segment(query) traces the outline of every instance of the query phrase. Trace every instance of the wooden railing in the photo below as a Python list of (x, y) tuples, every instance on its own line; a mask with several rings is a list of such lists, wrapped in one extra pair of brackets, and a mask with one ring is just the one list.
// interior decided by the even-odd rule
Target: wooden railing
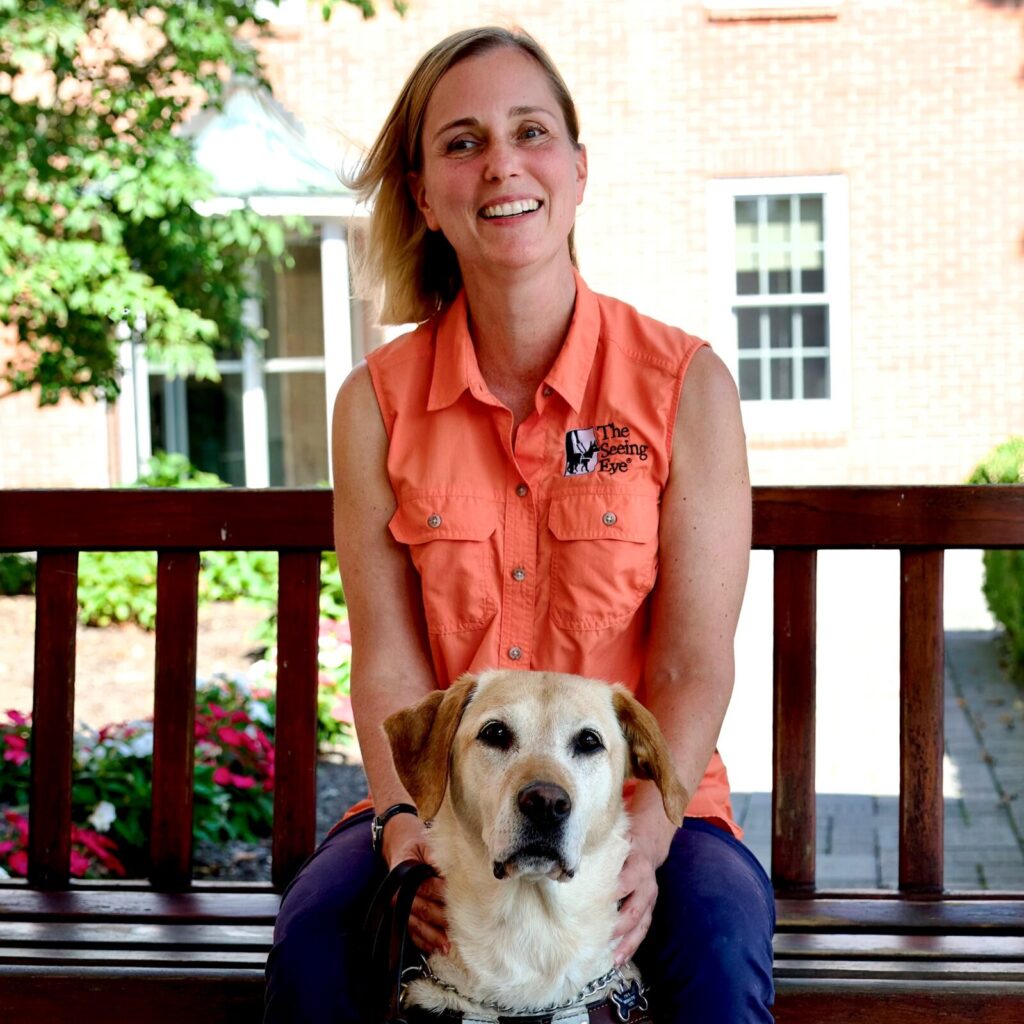
[[(69, 887), (72, 730), (74, 700), (77, 561), (79, 551), (156, 550), (158, 554), (155, 689), (155, 728), (151, 885), (158, 890), (181, 890), (191, 886), (194, 697), (199, 552), (213, 550), (268, 550), (280, 552), (276, 775), (272, 855), (274, 888), (283, 888), (313, 847), (315, 831), (317, 619), (320, 552), (333, 546), (330, 494), (323, 490), (137, 490), (95, 491), (0, 491), (0, 551), (38, 551), (33, 748), (48, 753), (32, 760), (29, 886), (42, 890)], [(907, 894), (940, 893), (943, 887), (942, 780), (943, 720), (943, 550), (951, 548), (1024, 547), (1024, 487), (757, 488), (754, 499), (754, 547), (775, 551), (774, 622), (774, 722), (772, 875), (779, 895), (813, 893), (815, 881), (815, 800), (814, 781), (816, 553), (824, 549), (893, 548), (901, 551), (901, 710), (900, 889)]]

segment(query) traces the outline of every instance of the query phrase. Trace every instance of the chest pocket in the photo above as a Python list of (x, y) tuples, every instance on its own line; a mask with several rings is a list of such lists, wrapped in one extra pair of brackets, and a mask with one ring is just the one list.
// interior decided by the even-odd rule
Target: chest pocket
[(548, 524), (551, 537), (551, 617), (558, 627), (570, 630), (589, 630), (602, 629), (627, 619), (633, 614), (653, 587), (657, 571), (659, 502), (657, 494), (625, 494), (609, 492), (564, 495), (552, 499)]
[(498, 523), (498, 513), (494, 502), (470, 496), (434, 496), (404, 498), (388, 526), (395, 540), (406, 545), (419, 576), (428, 631), (434, 635), (481, 629), (492, 620), (497, 611), (498, 559), (495, 535)]

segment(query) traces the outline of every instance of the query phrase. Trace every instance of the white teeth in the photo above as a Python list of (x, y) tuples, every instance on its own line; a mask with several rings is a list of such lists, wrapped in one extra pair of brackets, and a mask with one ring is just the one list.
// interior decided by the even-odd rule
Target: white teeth
[(485, 218), (507, 217), (537, 210), (541, 204), (538, 200), (518, 200), (508, 203), (485, 207), (482, 212)]

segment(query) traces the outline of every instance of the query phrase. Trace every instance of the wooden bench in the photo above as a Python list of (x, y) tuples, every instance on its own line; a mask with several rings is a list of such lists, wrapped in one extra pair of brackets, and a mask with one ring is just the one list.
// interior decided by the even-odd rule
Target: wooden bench
[[(146, 1020), (154, 1023), (258, 1021), (262, 999), (262, 972), (280, 892), (314, 846), (315, 825), (317, 591), (320, 552), (331, 547), (331, 496), (323, 491), (0, 491), (0, 551), (38, 551), (30, 878), (0, 883), (0, 1020), (24, 1013), (43, 1021)], [(776, 942), (777, 1020), (781, 1022), (1024, 1022), (1024, 891), (994, 895), (944, 891), (942, 782), (943, 716), (942, 565), (947, 548), (1024, 547), (1024, 487), (916, 487), (912, 488), (760, 488), (755, 493), (754, 546), (774, 550), (774, 725), (772, 874), (778, 898), (779, 926)], [(901, 551), (901, 778), (899, 891), (823, 892), (815, 889), (815, 583), (817, 550), (884, 547)], [(272, 883), (246, 886), (191, 880), (192, 767), (199, 552), (207, 550), (275, 550), (280, 552), (278, 713)], [(71, 754), (74, 692), (77, 556), (83, 550), (155, 550), (159, 553), (155, 686), (155, 737), (151, 877), (147, 883), (92, 883), (69, 880)]]

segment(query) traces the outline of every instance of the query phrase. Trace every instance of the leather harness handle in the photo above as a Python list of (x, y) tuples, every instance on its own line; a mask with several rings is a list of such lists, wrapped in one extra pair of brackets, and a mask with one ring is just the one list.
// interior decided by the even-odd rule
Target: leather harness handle
[(384, 986), (388, 992), (386, 1022), (397, 1024), (403, 1020), (400, 1002), (408, 923), (415, 894), (426, 879), (437, 876), (437, 871), (425, 861), (410, 859), (402, 862), (389, 872), (374, 896), (365, 920), (364, 929), (369, 939), (372, 981), (375, 985)]

